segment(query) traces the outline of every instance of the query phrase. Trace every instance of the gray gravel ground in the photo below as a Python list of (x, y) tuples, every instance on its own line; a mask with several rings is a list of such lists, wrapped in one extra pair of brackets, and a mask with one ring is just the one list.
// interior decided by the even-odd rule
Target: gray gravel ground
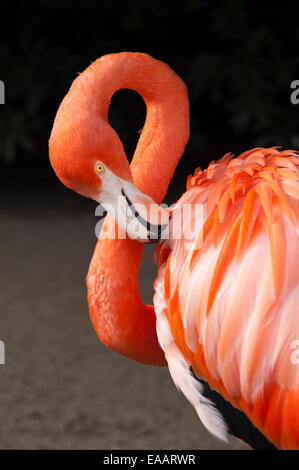
[[(0, 366), (0, 449), (243, 449), (242, 443), (235, 443), (229, 446), (216, 440), (204, 429), (192, 407), (173, 384), (167, 369), (141, 365), (107, 350), (98, 340), (90, 322), (86, 300), (85, 277), (96, 240), (94, 230), (96, 221), (93, 203), (73, 194), (58, 184), (54, 189), (42, 184), (21, 197), (8, 187), (2, 191), (0, 237), (1, 241), (0, 266), (1, 293), (0, 338), (5, 342), (6, 364)], [(144, 299), (150, 303), (155, 270), (150, 249), (146, 253), (141, 276), (141, 283)]]

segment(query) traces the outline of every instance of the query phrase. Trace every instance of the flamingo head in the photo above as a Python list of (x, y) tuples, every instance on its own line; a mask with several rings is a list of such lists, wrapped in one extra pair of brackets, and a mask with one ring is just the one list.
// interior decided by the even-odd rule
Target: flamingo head
[(92, 119), (90, 112), (86, 114), (82, 108), (77, 113), (74, 108), (70, 114), (67, 95), (61, 105), (56, 116), (49, 143), (49, 152), (51, 164), (56, 174), (65, 186), (84, 196), (95, 200), (124, 228), (130, 237), (143, 242), (156, 241), (160, 239), (162, 232), (168, 225), (168, 212), (148, 196), (144, 194), (135, 187), (130, 167), (121, 142), (117, 135), (106, 120), (95, 114)]

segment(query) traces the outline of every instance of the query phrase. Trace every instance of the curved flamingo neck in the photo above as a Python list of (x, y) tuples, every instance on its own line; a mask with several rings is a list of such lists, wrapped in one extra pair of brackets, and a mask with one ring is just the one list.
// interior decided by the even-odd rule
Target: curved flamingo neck
[[(144, 99), (147, 109), (146, 121), (130, 166), (134, 183), (137, 188), (160, 203), (166, 192), (174, 171), (182, 154), (189, 135), (189, 105), (186, 87), (182, 80), (165, 64), (145, 54), (133, 53), (122, 53), (105, 56), (94, 63), (84, 73), (84, 85), (91, 112), (97, 113), (106, 122), (111, 96), (119, 89), (128, 88), (137, 91)], [(144, 246), (138, 242), (130, 240), (109, 239), (106, 234), (116, 226), (114, 220), (108, 215), (106, 219), (92, 259), (87, 278), (88, 296), (91, 319), (99, 338), (111, 349), (138, 361), (155, 365), (165, 365), (165, 357), (158, 343), (155, 324), (156, 320), (153, 306), (144, 305), (141, 299), (138, 286), (138, 272)]]
[(129, 89), (134, 90), (140, 94), (144, 100), (147, 109), (146, 120), (137, 145), (131, 165), (134, 183), (137, 188), (160, 203), (165, 195), (170, 181), (189, 137), (189, 103), (187, 89), (184, 83), (167, 64), (153, 58), (147, 54), (126, 52), (122, 53), (106, 55), (93, 63), (84, 73), (84, 92), (88, 91), (85, 96), (87, 107), (107, 121), (111, 99), (115, 92), (121, 89)]

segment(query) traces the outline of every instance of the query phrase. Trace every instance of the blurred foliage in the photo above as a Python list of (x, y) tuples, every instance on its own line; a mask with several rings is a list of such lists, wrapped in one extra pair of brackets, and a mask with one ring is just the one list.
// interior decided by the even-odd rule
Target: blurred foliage
[[(94, 60), (103, 54), (127, 50), (147, 52), (171, 65), (188, 85), (191, 103), (191, 137), (189, 147), (190, 154), (208, 153), (207, 159), (231, 150), (238, 151), (257, 145), (281, 145), (289, 147), (299, 146), (297, 127), (299, 108), (290, 104), (290, 82), (299, 78), (299, 65), (296, 2), (271, 3), (240, 0), (222, 2), (198, 0), (148, 1), (122, 0), (72, 2), (53, 0), (14, 3), (4, 0), (1, 4), (2, 11), (6, 12), (2, 20), (2, 38), (0, 46), (0, 78), (6, 84), (6, 104), (0, 107), (0, 161), (3, 166), (21, 164), (37, 167), (47, 162), (47, 144), (56, 110), (74, 78)], [(141, 98), (124, 93), (112, 101), (111, 121), (126, 144), (127, 151), (132, 154), (144, 117), (144, 108)]]

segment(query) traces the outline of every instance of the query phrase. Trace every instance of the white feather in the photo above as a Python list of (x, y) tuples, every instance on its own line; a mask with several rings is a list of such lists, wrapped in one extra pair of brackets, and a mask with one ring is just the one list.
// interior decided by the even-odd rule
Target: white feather
[(159, 268), (159, 273), (154, 285), (155, 289), (154, 302), (157, 321), (157, 333), (159, 342), (162, 348), (165, 352), (165, 356), (168, 363), (170, 373), (175, 384), (179, 390), (181, 390), (186, 397), (194, 407), (204, 426), (214, 435), (218, 438), (226, 442), (228, 441), (227, 427), (221, 415), (210, 400), (203, 396), (202, 391), (202, 385), (192, 375), (188, 364), (184, 357), (178, 348), (175, 342), (168, 323), (166, 311), (166, 306), (164, 298), (164, 268)]

